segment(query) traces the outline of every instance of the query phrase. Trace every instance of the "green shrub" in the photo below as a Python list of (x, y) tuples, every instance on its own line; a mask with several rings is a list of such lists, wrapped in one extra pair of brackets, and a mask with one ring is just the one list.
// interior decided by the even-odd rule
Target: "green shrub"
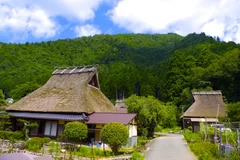
[(155, 132), (162, 132), (163, 127), (158, 125), (158, 127), (157, 125), (154, 129)]
[(126, 126), (118, 122), (111, 122), (113, 123), (106, 124), (101, 131), (101, 138), (104, 143), (108, 144), (111, 149), (114, 153), (116, 156), (116, 154), (121, 147), (122, 145), (126, 145), (128, 140), (129, 136), (128, 130)]
[(51, 155), (54, 151), (55, 147), (55, 142), (53, 141), (51, 142), (50, 142), (49, 146), (49, 150), (48, 150)]
[(201, 141), (201, 134), (199, 133), (194, 133), (190, 131), (187, 131), (183, 134), (185, 139), (188, 143), (192, 143)]
[(218, 158), (218, 145), (210, 142), (208, 141), (202, 141), (201, 138), (201, 134), (199, 133), (193, 133), (189, 131), (188, 131), (184, 133), (184, 136), (192, 152), (197, 156), (199, 160), (214, 160)]
[(144, 160), (144, 156), (139, 152), (134, 152), (132, 155), (131, 159), (134, 160)]
[(23, 136), (22, 132), (16, 131), (15, 132), (9, 131), (0, 131), (0, 139), (5, 139), (10, 140), (8, 139), (20, 140), (24, 137)]
[(28, 145), (27, 149), (30, 151), (32, 151), (36, 152), (40, 151), (40, 147), (39, 146), (35, 144), (30, 144), (32, 145)]
[(198, 142), (190, 143), (189, 146), (193, 153), (200, 158), (207, 159), (206, 157), (209, 157), (213, 159), (218, 157), (218, 145), (207, 141), (208, 142)]
[(233, 152), (229, 152), (231, 153), (227, 156), (228, 160), (239, 160), (240, 158), (240, 153), (237, 153), (237, 151), (231, 151)]
[(12, 133), (12, 137), (16, 140), (22, 140), (24, 136), (22, 133), (23, 132), (17, 131), (13, 132)]
[(81, 141), (87, 137), (88, 131), (87, 125), (83, 123), (79, 122), (70, 122), (65, 125), (64, 133), (64, 137), (68, 140), (77, 142), (75, 141)]
[(34, 151), (40, 150), (43, 145), (43, 141), (42, 138), (36, 137), (31, 138), (26, 144), (26, 148), (29, 150)]
[(148, 138), (143, 136), (139, 136), (137, 140), (137, 145), (140, 146), (145, 146), (149, 140), (148, 139)]
[(45, 144), (50, 142), (52, 140), (48, 137), (43, 137), (45, 138), (42, 138), (43, 143)]

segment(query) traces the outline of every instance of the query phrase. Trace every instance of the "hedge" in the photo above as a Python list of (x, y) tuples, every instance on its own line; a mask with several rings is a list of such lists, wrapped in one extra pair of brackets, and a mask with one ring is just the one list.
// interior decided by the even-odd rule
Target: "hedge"
[(15, 131), (16, 132), (8, 131), (0, 131), (0, 139), (5, 139), (10, 140), (12, 138), (15, 140), (22, 140), (24, 136), (22, 133), (23, 132)]

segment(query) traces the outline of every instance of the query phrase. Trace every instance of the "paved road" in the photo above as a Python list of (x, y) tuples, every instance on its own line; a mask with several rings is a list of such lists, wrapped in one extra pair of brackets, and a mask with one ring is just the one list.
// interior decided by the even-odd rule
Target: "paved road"
[(190, 150), (187, 145), (185, 141), (184, 142), (184, 137), (180, 134), (166, 134), (168, 135), (157, 138), (150, 143), (146, 150), (146, 160), (196, 160), (196, 158)]

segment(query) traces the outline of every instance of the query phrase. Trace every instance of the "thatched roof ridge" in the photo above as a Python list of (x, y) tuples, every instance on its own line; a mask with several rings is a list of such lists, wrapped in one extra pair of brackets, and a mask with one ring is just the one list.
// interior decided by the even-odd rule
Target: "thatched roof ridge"
[(205, 91), (203, 92), (192, 92), (193, 98), (194, 98), (194, 102), (183, 115), (185, 117), (216, 117), (218, 113), (218, 116), (225, 116), (225, 104), (223, 101), (222, 95), (221, 91)]
[(73, 112), (78, 113), (83, 112), (87, 113), (98, 112), (110, 112), (115, 111), (115, 107), (107, 97), (101, 92), (99, 88), (99, 84), (93, 87), (90, 83), (94, 77), (97, 84), (98, 82), (98, 76), (96, 67), (83, 67), (83, 68), (72, 70), (74, 69), (58, 69), (54, 71), (51, 77), (46, 84), (41, 87), (8, 107), (7, 110), (22, 111), (45, 112)]
[(59, 75), (70, 74), (68, 75), (72, 74), (76, 74), (90, 72), (96, 72), (97, 70), (96, 65), (92, 65), (88, 66), (83, 66), (67, 67), (57, 67), (57, 69), (51, 74), (54, 75)]

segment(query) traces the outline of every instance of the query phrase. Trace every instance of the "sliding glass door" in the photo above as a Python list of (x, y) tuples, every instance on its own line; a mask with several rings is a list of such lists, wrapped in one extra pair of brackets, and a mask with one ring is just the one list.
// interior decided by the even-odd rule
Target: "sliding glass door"
[(57, 134), (57, 123), (58, 125), (57, 121), (46, 121), (45, 128), (45, 130), (44, 135), (47, 136), (56, 136)]

